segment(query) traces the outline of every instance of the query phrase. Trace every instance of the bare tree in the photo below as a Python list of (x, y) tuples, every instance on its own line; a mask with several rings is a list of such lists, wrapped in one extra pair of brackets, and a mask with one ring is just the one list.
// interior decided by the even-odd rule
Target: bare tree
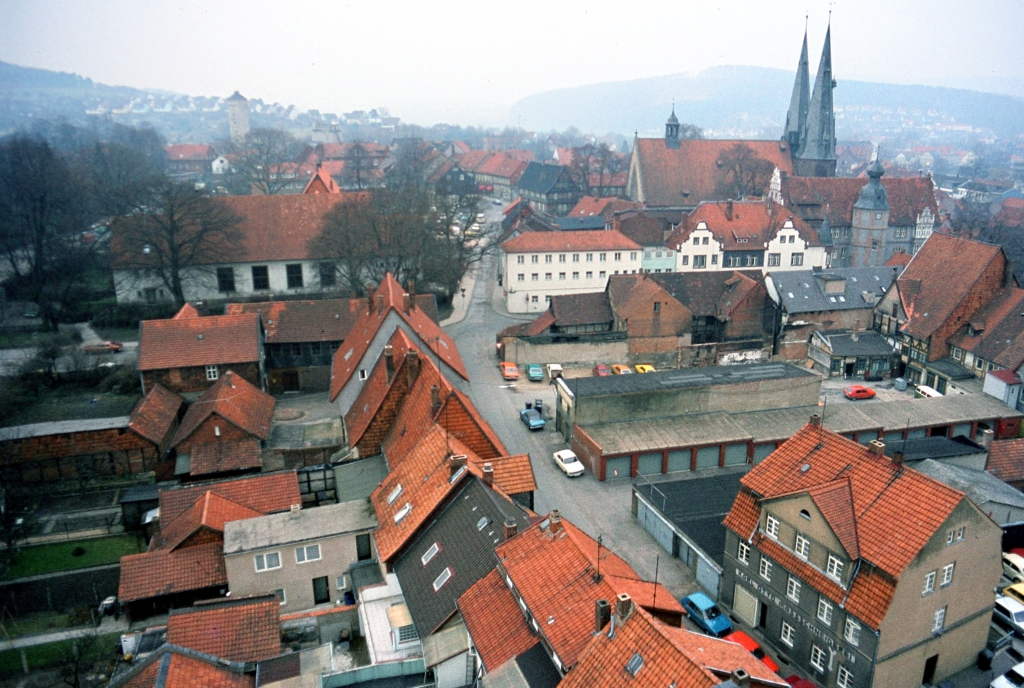
[(153, 270), (179, 307), (186, 302), (185, 289), (189, 281), (208, 271), (205, 266), (233, 259), (237, 255), (242, 239), (238, 226), (242, 220), (224, 202), (206, 196), (195, 190), (191, 184), (167, 181), (157, 188), (151, 199), (146, 212), (119, 219), (114, 225), (113, 260), (118, 267), (128, 270)]
[(738, 143), (722, 153), (717, 162), (719, 171), (716, 183), (716, 194), (723, 198), (732, 198), (737, 199), (749, 196), (761, 196), (768, 187), (775, 168), (771, 162), (758, 157), (753, 149), (743, 143)]
[(571, 149), (572, 153), (571, 159), (568, 166), (571, 176), (580, 190), (585, 195), (592, 195), (592, 188), (590, 182), (592, 159), (597, 150), (592, 143), (587, 143)]
[(372, 160), (363, 142), (354, 142), (349, 147), (345, 155), (345, 173), (346, 185), (360, 190), (364, 188), (368, 181), (369, 173), (373, 166)]
[(266, 195), (280, 193), (293, 179), (288, 173), (288, 166), (294, 163), (295, 156), (301, 151), (301, 144), (289, 133), (277, 129), (259, 128), (251, 131), (231, 150), (237, 155), (233, 164), (237, 174), (247, 181), (252, 192)]

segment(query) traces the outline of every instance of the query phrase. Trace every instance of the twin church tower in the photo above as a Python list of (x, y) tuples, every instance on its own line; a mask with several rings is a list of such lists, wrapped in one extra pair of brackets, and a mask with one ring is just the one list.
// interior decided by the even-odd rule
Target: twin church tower
[(810, 89), (807, 36), (806, 29), (782, 139), (790, 145), (795, 175), (806, 177), (835, 177), (837, 158), (833, 93), (836, 83), (833, 77), (829, 26), (827, 31), (812, 93)]

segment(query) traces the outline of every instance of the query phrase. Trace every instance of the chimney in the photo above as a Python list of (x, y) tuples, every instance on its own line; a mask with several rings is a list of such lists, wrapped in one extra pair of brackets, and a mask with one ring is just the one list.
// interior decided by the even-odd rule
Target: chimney
[(411, 386), (417, 378), (420, 370), (420, 363), (417, 350), (410, 350), (405, 354), (406, 366), (406, 371), (408, 379), (408, 384)]
[(374, 310), (374, 288), (371, 283), (367, 283), (366, 286), (368, 305), (368, 309), (371, 314)]
[(812, 414), (809, 421), (810, 425), (814, 427), (820, 427), (822, 422), (821, 416), (817, 414)]
[(384, 310), (384, 294), (378, 294), (376, 298), (377, 300), (377, 308), (382, 314)]
[(416, 294), (415, 287), (415, 281), (410, 281), (408, 287), (407, 291), (411, 298), (412, 302), (411, 306), (415, 309), (415, 298)]
[(488, 462), (483, 464), (483, 479), (485, 483), (489, 486), (493, 486), (494, 476), (494, 469), (492, 464)]
[(436, 385), (431, 385), (431, 413), (436, 414), (440, 408), (441, 405), (439, 393), (439, 387)]
[(731, 222), (733, 218), (733, 200), (729, 199), (726, 203), (726, 207), (725, 211), (726, 219)]
[(410, 294), (406, 293), (403, 296), (403, 308), (404, 312), (408, 314), (411, 308), (412, 298)]
[(860, 320), (855, 320), (851, 336), (851, 340), (855, 342), (859, 341), (859, 334), (861, 327)]
[(982, 445), (986, 450), (990, 450), (992, 445), (994, 434), (993, 429), (986, 428), (975, 436), (979, 438), (978, 443)]
[(622, 626), (632, 616), (634, 609), (633, 601), (628, 593), (619, 593), (616, 598), (615, 613), (617, 620), (617, 625)]
[(387, 383), (390, 383), (393, 377), (395, 371), (395, 367), (393, 355), (393, 346), (389, 344), (384, 346), (383, 350), (386, 367), (386, 379)]
[(885, 443), (879, 440), (872, 440), (868, 446), (869, 451), (873, 454), (879, 456), (883, 456), (885, 452)]
[(603, 628), (607, 626), (611, 619), (611, 607), (608, 601), (604, 599), (599, 599), (595, 601), (595, 635), (600, 634)]
[(903, 451), (895, 451), (892, 457), (892, 463), (897, 466), (903, 465), (904, 455)]
[(465, 467), (467, 462), (467, 455), (451, 455), (449, 460), (451, 475), (457, 473), (459, 469)]
[(748, 672), (740, 667), (731, 672), (730, 678), (733, 683), (740, 688), (749, 688), (750, 684), (750, 676)]
[(560, 512), (558, 509), (553, 509), (549, 515), (549, 527), (550, 531), (553, 535), (556, 534), (562, 530), (562, 526)]
[(505, 519), (503, 528), (504, 540), (505, 542), (516, 536), (518, 532), (518, 527), (517, 522), (513, 519)]

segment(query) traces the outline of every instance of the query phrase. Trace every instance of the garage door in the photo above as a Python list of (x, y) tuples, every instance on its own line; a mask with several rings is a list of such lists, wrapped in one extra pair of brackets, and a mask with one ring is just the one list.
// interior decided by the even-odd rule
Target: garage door
[(697, 450), (697, 456), (696, 467), (698, 468), (717, 467), (719, 462), (719, 446), (713, 446), (711, 447), (703, 447)]
[(776, 444), (763, 444), (754, 446), (754, 456), (753, 458), (755, 465), (764, 459), (776, 449)]
[(971, 431), (972, 425), (970, 422), (965, 424), (954, 425), (952, 435), (954, 437), (960, 436), (969, 437)]
[(915, 439), (922, 438), (926, 437), (926, 430), (922, 428), (909, 430), (907, 434), (907, 439)]
[(747, 460), (747, 443), (737, 444), (731, 444), (726, 446), (725, 451), (724, 465), (728, 466), (745, 464)]
[(605, 479), (609, 479), (627, 477), (631, 477), (631, 456), (625, 456), (623, 457), (615, 457), (606, 459), (606, 466)]
[(705, 558), (699, 557), (697, 561), (696, 574), (696, 578), (698, 583), (708, 594), (713, 599), (717, 599), (719, 583), (719, 573)]
[(642, 527), (650, 533), (663, 549), (669, 552), (673, 552), (673, 543), (674, 533), (665, 520), (660, 517), (649, 505), (642, 500), (638, 500), (637, 518)]
[(886, 432), (884, 436), (884, 441), (887, 445), (899, 442), (903, 439), (903, 431), (893, 431), (889, 432)]
[(660, 474), (662, 471), (662, 454), (660, 453), (652, 453), (640, 454), (638, 458), (638, 467), (637, 469), (638, 475)]
[(685, 450), (668, 452), (668, 472), (685, 471), (689, 471), (691, 467), (691, 450)]
[(739, 616), (750, 626), (754, 626), (757, 618), (757, 598), (751, 593), (737, 583), (734, 586), (734, 595), (733, 610)]

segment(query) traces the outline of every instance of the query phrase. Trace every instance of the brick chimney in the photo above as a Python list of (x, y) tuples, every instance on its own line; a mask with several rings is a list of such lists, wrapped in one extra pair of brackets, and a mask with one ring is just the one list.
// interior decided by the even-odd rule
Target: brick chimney
[(553, 509), (549, 515), (549, 527), (550, 531), (553, 535), (556, 534), (562, 530), (562, 526), (560, 512), (558, 509)]
[(750, 676), (748, 672), (740, 667), (731, 672), (730, 678), (733, 683), (740, 688), (749, 688), (750, 684)]
[(374, 288), (372, 283), (367, 283), (366, 286), (368, 305), (368, 309), (371, 314), (374, 310)]
[(493, 486), (494, 478), (494, 469), (492, 464), (488, 462), (489, 463), (484, 463), (482, 471), (483, 471), (483, 481), (489, 486)]
[(504, 541), (507, 541), (514, 537), (518, 534), (518, 523), (513, 519), (506, 519), (504, 522), (503, 529)]
[(467, 460), (467, 455), (453, 455), (449, 457), (449, 462), (451, 475), (457, 473), (459, 469), (466, 466)]
[(611, 619), (611, 607), (608, 601), (604, 599), (595, 600), (595, 629), (594, 634), (600, 634), (603, 629), (607, 626)]
[(410, 281), (407, 290), (412, 302), (410, 307), (415, 308), (416, 303), (415, 302), (416, 291), (415, 288), (416, 286), (415, 281)]
[(395, 367), (393, 355), (393, 349), (392, 345), (388, 344), (383, 347), (383, 354), (385, 359), (386, 369), (386, 379), (387, 383), (390, 383), (393, 377), (395, 371)]
[(632, 615), (634, 611), (634, 605), (629, 593), (621, 593), (616, 596), (615, 612), (617, 625), (621, 627)]
[(881, 441), (876, 439), (871, 441), (868, 446), (869, 451), (873, 454), (879, 456), (883, 456), (885, 452), (885, 443)]
[(418, 376), (420, 369), (420, 363), (417, 350), (410, 350), (405, 354), (407, 380), (410, 386), (414, 383)]
[(734, 203), (732, 199), (728, 199), (726, 203), (725, 214), (727, 220), (732, 221), (733, 219)]
[(404, 312), (408, 314), (411, 310), (412, 298), (410, 294), (406, 293), (403, 296), (403, 308)]
[(810, 425), (814, 427), (820, 427), (822, 420), (820, 415), (816, 414), (812, 414), (809, 421)]
[(384, 310), (384, 294), (377, 294), (377, 308), (382, 314)]

